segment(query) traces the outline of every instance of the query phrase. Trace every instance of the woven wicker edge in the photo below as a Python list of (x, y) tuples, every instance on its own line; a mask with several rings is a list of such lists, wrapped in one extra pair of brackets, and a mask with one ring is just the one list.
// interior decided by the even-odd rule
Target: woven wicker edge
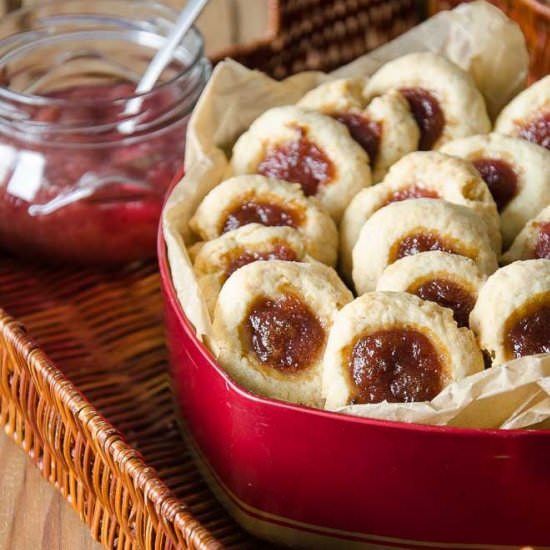
[[(148, 516), (144, 521), (152, 521), (151, 528), (164, 534), (177, 548), (194, 548), (208, 550), (216, 550), (224, 548), (190, 513), (183, 502), (177, 499), (158, 477), (155, 470), (147, 466), (138, 452), (128, 445), (117, 430), (107, 421), (100, 416), (98, 412), (52, 362), (27, 334), (23, 326), (0, 308), (0, 371), (17, 373), (19, 377), (28, 377), (29, 390), (42, 398), (47, 395), (57, 417), (76, 433), (82, 434), (85, 441), (93, 445), (93, 452), (103, 465), (102, 479), (108, 479), (106, 490), (98, 491), (82, 477), (72, 474), (97, 500), (101, 506), (119, 526), (126, 539), (133, 540), (134, 534), (120, 521), (124, 511), (114, 509), (110, 493), (116, 489), (115, 484), (121, 480), (133, 499), (141, 503), (140, 510)], [(10, 402), (4, 395), (14, 390), (7, 377), (0, 384), (7, 383), (6, 387), (0, 387), (0, 425), (4, 425), (4, 431), (22, 448), (48, 481), (53, 482), (58, 465), (53, 454), (49, 454), (49, 462), (36, 450), (47, 446), (47, 441), (34, 442), (34, 438), (42, 436), (40, 428), (26, 409), (15, 405), (15, 400)], [(88, 517), (78, 508), (79, 499), (70, 497), (71, 490), (56, 481), (56, 486), (90, 528), (95, 539), (106, 545), (100, 514), (94, 513)]]

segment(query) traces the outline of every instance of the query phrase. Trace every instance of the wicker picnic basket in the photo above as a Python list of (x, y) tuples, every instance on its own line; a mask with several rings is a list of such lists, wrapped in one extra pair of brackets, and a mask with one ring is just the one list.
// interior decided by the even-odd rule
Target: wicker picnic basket
[[(92, 535), (107, 548), (142, 549), (206, 549), (254, 546), (254, 541), (231, 520), (206, 487), (181, 436), (166, 363), (159, 276), (155, 262), (108, 272), (36, 266), (3, 256), (0, 265), (0, 424), (38, 467), (46, 479), (56, 486), (90, 528)], [(225, 52), (247, 65), (257, 67), (279, 78), (309, 68), (328, 70), (342, 64), (388, 40), (419, 22), (429, 9), (437, 8), (432, 2), (420, 9), (414, 0), (270, 0), (271, 34), (266, 40)], [(550, 60), (542, 56), (549, 23), (548, 9), (531, 0), (497, 2), (521, 20), (534, 52), (533, 77), (546, 73)]]

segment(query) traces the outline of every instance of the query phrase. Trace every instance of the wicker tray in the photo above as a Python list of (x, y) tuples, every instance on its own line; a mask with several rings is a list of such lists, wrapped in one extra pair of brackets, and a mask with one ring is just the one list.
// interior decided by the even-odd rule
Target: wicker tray
[[(145, 549), (248, 547), (258, 545), (227, 516), (204, 484), (181, 437), (166, 364), (159, 279), (155, 262), (109, 272), (38, 267), (5, 257), (0, 260), (0, 384), (0, 425), (25, 451), (47, 479), (59, 489), (91, 529), (92, 536), (108, 548)], [(301, 0), (271, 1), (273, 38), (229, 53), (250, 66), (256, 66), (278, 77), (308, 68), (329, 69), (346, 62), (402, 32), (420, 20), (422, 12), (414, 0)]]
[[(55, 485), (90, 527), (93, 536), (108, 548), (214, 548), (244, 544), (248, 539), (224, 513), (198, 475), (178, 428), (166, 365), (159, 280), (155, 263), (108, 273), (40, 268), (5, 258), (0, 264), (0, 304), (19, 320), (0, 312), (0, 422), (6, 431), (28, 454), (47, 480)], [(32, 340), (23, 327), (33, 334)]]

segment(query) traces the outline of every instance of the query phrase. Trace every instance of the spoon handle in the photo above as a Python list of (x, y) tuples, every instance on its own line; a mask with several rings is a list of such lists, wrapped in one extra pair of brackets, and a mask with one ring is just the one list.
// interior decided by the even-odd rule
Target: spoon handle
[[(151, 91), (163, 71), (173, 58), (173, 53), (185, 34), (190, 28), (208, 1), (209, 0), (190, 0), (180, 13), (173, 27), (164, 44), (157, 52), (146, 69), (136, 87), (135, 94), (142, 94)], [(129, 116), (137, 114), (142, 105), (143, 97), (137, 97), (128, 101), (124, 110), (124, 115)], [(130, 119), (124, 121), (119, 124), (118, 128), (121, 133), (129, 134), (132, 133), (135, 127), (135, 121)]]
[(141, 78), (136, 88), (136, 93), (144, 93), (150, 91), (153, 87), (165, 68), (170, 62), (173, 56), (173, 52), (185, 34), (190, 28), (208, 1), (209, 0), (190, 0), (181, 12), (178, 17), (171, 32), (167, 38), (165, 44), (157, 52)]

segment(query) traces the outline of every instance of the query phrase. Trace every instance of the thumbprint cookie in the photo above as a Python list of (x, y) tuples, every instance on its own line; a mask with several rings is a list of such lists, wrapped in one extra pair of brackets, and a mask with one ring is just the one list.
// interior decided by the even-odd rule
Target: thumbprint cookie
[(517, 236), (509, 250), (503, 255), (502, 260), (505, 264), (519, 260), (534, 259), (550, 259), (550, 206), (547, 206), (533, 219), (528, 222)]
[(437, 198), (472, 208), (486, 220), (495, 250), (500, 253), (501, 238), (499, 228), (499, 219), (496, 207), (487, 186), (470, 163), (435, 151), (410, 153), (404, 157), (392, 167), (381, 184), (363, 190), (356, 195), (344, 213), (340, 228), (340, 264), (342, 271), (348, 278), (351, 274), (352, 252), (362, 227), (372, 214), (387, 204), (413, 198)]
[(293, 106), (273, 108), (263, 113), (238, 140), (234, 146), (231, 167), (233, 174), (258, 174), (300, 184), (305, 195), (316, 197), (336, 221), (340, 220), (343, 211), (353, 196), (363, 188), (371, 184), (371, 175), (368, 156), (360, 145), (353, 140), (345, 127), (329, 116)]
[(353, 281), (358, 295), (375, 289), (379, 278), (387, 266), (406, 256), (411, 256), (428, 251), (437, 250), (467, 257), (473, 260), (483, 274), (490, 274), (498, 268), (497, 259), (483, 218), (469, 208), (437, 199), (418, 199), (392, 203), (374, 213), (364, 225), (353, 251)]
[(434, 302), (453, 311), (455, 320), (460, 327), (467, 327), (469, 323), (469, 317), (477, 299), (478, 293), (487, 278), (471, 259), (466, 257), (439, 251), (431, 251), (404, 257), (387, 267), (378, 281), (376, 291), (388, 291), (407, 292), (415, 295), (422, 299)]
[(515, 262), (496, 271), (487, 281), (481, 290), (477, 301), (470, 317), (470, 326), (477, 335), (480, 344), (490, 357), (494, 365), (499, 365), (516, 358), (550, 352), (550, 261), (542, 258)]
[(190, 223), (192, 230), (204, 241), (214, 239), (223, 234), (251, 223), (257, 223), (267, 226), (287, 226), (295, 229), (302, 235), (307, 253), (317, 260), (330, 265), (335, 265), (337, 257), (338, 233), (335, 223), (317, 201), (304, 196), (299, 185), (257, 175), (246, 175), (232, 178), (223, 182), (208, 193), (199, 206)]
[(322, 405), (321, 387), (322, 371), (322, 361), (330, 328), (337, 311), (353, 299), (351, 294), (333, 269), (319, 263), (307, 264), (274, 260), (248, 264), (232, 274), (221, 289), (216, 307), (213, 326), (213, 334), (219, 348), (219, 362), (236, 381), (252, 392), (269, 397), (314, 406)]
[(550, 150), (550, 75), (535, 83), (514, 98), (501, 112), (495, 124), (495, 132), (521, 138), (546, 148)]
[(268, 227), (253, 223), (224, 234), (216, 239), (207, 242), (202, 245), (195, 257), (193, 267), (196, 276), (211, 314), (213, 314), (215, 305), (220, 289), (229, 276), (243, 266), (256, 261), (280, 260), (301, 262), (306, 261), (314, 261), (307, 255), (305, 246), (301, 235), (294, 229), (290, 227)]
[(320, 112), (334, 117), (337, 113), (344, 112), (361, 112), (366, 106), (366, 101), (363, 95), (363, 91), (367, 82), (367, 78), (345, 78), (327, 81), (309, 91), (298, 101), (297, 106), (303, 108)]
[(372, 100), (368, 106), (363, 96), (364, 80), (358, 79), (344, 79), (325, 83), (306, 94), (297, 104), (301, 107), (319, 111), (334, 118), (346, 126), (353, 139), (360, 144), (369, 156), (373, 182), (378, 182), (383, 178), (390, 166), (406, 154), (417, 149), (419, 141), (419, 130), (406, 100), (399, 92), (392, 90)]
[(372, 292), (359, 297), (339, 311), (329, 334), (323, 369), (323, 394), (326, 399), (325, 405), (328, 410), (349, 405), (384, 402), (406, 402), (429, 401), (437, 395), (449, 384), (482, 370), (484, 365), (482, 354), (477, 346), (474, 335), (468, 328), (458, 328), (451, 311), (432, 302), (423, 300), (411, 294), (399, 292)]
[(369, 98), (381, 95), (391, 89), (396, 89), (406, 98), (420, 130), (420, 143), (419, 148), (423, 150), (436, 149), (448, 141), (475, 134), (489, 132), (491, 127), (484, 99), (470, 75), (449, 60), (430, 52), (408, 54), (385, 64), (370, 78), (365, 89), (365, 95)]
[(488, 186), (497, 205), (500, 215), (500, 224), (505, 247), (509, 246), (526, 222), (538, 214), (545, 205), (550, 204), (550, 151), (521, 139), (494, 133), (493, 134), (474, 136), (451, 142), (442, 147), (442, 152), (469, 160), (477, 169)]

